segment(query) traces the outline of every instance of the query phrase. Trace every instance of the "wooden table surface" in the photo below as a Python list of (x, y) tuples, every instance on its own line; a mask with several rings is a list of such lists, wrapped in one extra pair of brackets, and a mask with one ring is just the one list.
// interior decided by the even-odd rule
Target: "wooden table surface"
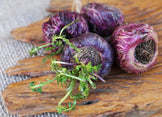
[[(158, 34), (159, 42), (159, 53), (156, 65), (149, 71), (139, 75), (130, 74), (126, 73), (116, 66), (113, 67), (109, 75), (105, 77), (106, 82), (104, 83), (97, 81), (97, 87), (95, 90), (91, 90), (91, 92), (88, 98), (82, 101), (77, 102), (76, 110), (64, 114), (71, 116), (104, 116), (109, 115), (117, 117), (132, 117), (136, 116), (149, 117), (158, 117), (162, 116), (162, 38), (162, 0), (149, 0), (145, 1), (137, 0), (96, 0), (95, 2), (99, 1), (118, 8), (124, 13), (125, 17), (125, 22), (130, 22), (147, 23), (154, 27), (154, 28)], [(56, 82), (46, 85), (43, 89), (43, 93), (41, 94), (35, 93), (30, 90), (28, 86), (30, 81), (35, 81), (36, 83), (43, 82), (48, 78), (50, 79), (55, 76), (50, 72), (49, 64), (50, 66), (50, 60), (43, 66), (41, 64), (43, 57), (36, 57), (34, 58), (28, 58), (18, 62), (17, 65), (10, 68), (6, 70), (6, 73), (10, 75), (28, 75), (34, 78), (23, 81), (11, 84), (3, 91), (2, 96), (6, 107), (8, 111), (12, 114), (17, 114), (22, 116), (31, 115), (35, 115), (40, 114), (46, 112), (56, 112), (55, 108), (58, 102), (65, 93), (65, 88), (61, 88)], [(28, 26), (19, 28), (12, 31), (11, 34), (15, 39), (36, 45), (40, 45), (44, 43), (41, 30), (41, 24), (49, 19), (46, 18)], [(51, 4), (47, 11), (55, 12), (59, 9), (59, 10), (71, 8), (72, 3), (67, 1), (71, 1), (73, 0), (68, 0), (62, 4), (62, 2), (66, 0), (61, 0), (56, 2), (56, 0), (51, 0)], [(69, 102), (70, 98), (65, 101), (65, 104)], [(55, 56), (58, 58), (60, 56)]]

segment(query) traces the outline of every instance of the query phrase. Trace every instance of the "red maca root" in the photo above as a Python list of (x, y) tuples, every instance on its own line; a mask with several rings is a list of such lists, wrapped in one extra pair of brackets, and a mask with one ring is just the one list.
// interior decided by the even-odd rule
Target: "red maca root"
[(118, 27), (113, 33), (111, 42), (115, 50), (116, 56), (117, 59), (121, 68), (125, 71), (129, 73), (133, 73), (138, 74), (146, 71), (152, 67), (155, 63), (157, 58), (158, 52), (158, 39), (157, 34), (152, 27), (147, 24), (128, 23)]

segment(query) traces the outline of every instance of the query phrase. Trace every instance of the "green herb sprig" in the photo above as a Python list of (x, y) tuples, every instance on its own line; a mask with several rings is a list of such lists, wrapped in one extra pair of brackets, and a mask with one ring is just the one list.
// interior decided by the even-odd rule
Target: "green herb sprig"
[[(98, 79), (104, 81), (97, 73), (97, 72), (101, 67), (101, 65), (96, 66), (92, 66), (91, 62), (88, 62), (86, 65), (85, 62), (80, 62), (76, 56), (75, 59), (75, 63), (69, 63), (61, 61), (57, 61), (56, 59), (52, 59), (51, 57), (48, 58), (51, 58), (51, 71), (54, 71), (56, 74), (55, 78), (46, 81), (46, 82), (38, 84), (36, 84), (33, 82), (30, 83), (30, 88), (35, 92), (42, 93), (42, 90), (43, 86), (56, 80), (59, 85), (63, 87), (63, 85), (64, 83), (67, 88), (66, 89), (66, 95), (62, 98), (58, 104), (57, 108), (58, 113), (67, 112), (75, 109), (75, 107), (77, 100), (86, 99), (89, 94), (91, 88), (95, 89), (96, 87), (95, 81)], [(55, 43), (58, 39), (67, 44), (77, 52), (80, 52), (80, 49), (75, 46), (74, 44), (70, 43), (68, 39), (66, 39), (64, 35), (62, 35), (63, 30), (64, 30), (69, 26), (75, 22), (75, 21), (66, 26), (62, 29), (59, 36), (54, 36), (52, 39), (53, 44), (59, 45), (62, 47), (59, 51), (51, 53), (53, 55), (49, 55), (51, 56), (60, 53), (63, 47), (60, 42)], [(62, 103), (69, 97), (74, 100), (73, 103), (69, 102), (70, 103), (66, 106), (63, 106)], [(38, 47), (36, 48), (31, 50), (31, 53), (34, 54), (42, 47)], [(68, 65), (71, 69), (59, 66), (58, 64)], [(47, 45), (43, 47), (47, 47), (47, 50), (49, 50), (52, 48), (48, 48), (49, 45)], [(74, 87), (80, 90), (77, 91), (74, 91)], [(77, 86), (76, 84), (77, 82)]]
[[(67, 112), (75, 109), (76, 101), (79, 100), (87, 98), (87, 97), (89, 94), (90, 88), (96, 89), (96, 84), (93, 82), (96, 81), (98, 77), (97, 77), (94, 75), (92, 75), (100, 69), (101, 65), (96, 66), (92, 66), (90, 61), (89, 63), (85, 65), (85, 64), (81, 62), (75, 63), (68, 63), (60, 61), (58, 61), (55, 59), (50, 61), (52, 62), (51, 66), (51, 70), (55, 72), (56, 74), (55, 78), (47, 81), (48, 82), (41, 83), (37, 85), (33, 84), (35, 83), (33, 82), (30, 83), (30, 88), (35, 92), (42, 93), (42, 87), (47, 84), (53, 82), (55, 79), (59, 85), (62, 86), (63, 86), (64, 83), (67, 87), (66, 92), (67, 92), (65, 96), (62, 98), (58, 104), (58, 105), (57, 109), (58, 113)], [(74, 100), (73, 104), (70, 102), (68, 106), (63, 106), (61, 105), (62, 103), (67, 97), (69, 97)], [(72, 69), (68, 69), (63, 67), (61, 67), (57, 64), (63, 64), (73, 66), (73, 68)], [(73, 92), (74, 88), (78, 87), (79, 90), (80, 91), (74, 94)], [(77, 81), (79, 84), (80, 85), (75, 85), (76, 83)], [(69, 84), (66, 83), (68, 82)]]

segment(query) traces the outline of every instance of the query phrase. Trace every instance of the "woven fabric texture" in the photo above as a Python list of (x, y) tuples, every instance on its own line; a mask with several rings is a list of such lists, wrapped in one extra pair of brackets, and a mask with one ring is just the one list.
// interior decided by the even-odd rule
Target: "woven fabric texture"
[[(12, 30), (19, 27), (26, 26), (33, 22), (40, 20), (49, 15), (49, 13), (45, 11), (48, 6), (50, 1), (48, 0), (0, 0), (0, 96), (2, 92), (10, 83), (17, 82), (28, 79), (30, 77), (24, 76), (10, 76), (6, 75), (4, 71), (8, 68), (15, 65), (19, 60), (30, 57), (28, 52), (33, 46), (29, 44), (18, 41), (12, 38), (10, 32)], [(1, 95), (0, 98), (0, 117), (17, 117), (17, 115), (12, 115), (7, 112), (4, 106), (3, 101)], [(47, 113), (35, 116), (36, 117), (55, 117), (60, 116), (54, 113)]]

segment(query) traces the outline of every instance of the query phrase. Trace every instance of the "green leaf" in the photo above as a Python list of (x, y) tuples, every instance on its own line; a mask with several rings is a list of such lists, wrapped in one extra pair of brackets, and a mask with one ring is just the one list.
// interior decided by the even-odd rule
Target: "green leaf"
[(58, 46), (62, 46), (62, 41), (60, 39), (58, 42)]
[(37, 51), (36, 53), (37, 49), (33, 47), (29, 52), (30, 56), (37, 55)]
[(73, 106), (75, 106), (77, 101), (75, 100), (77, 99), (75, 99), (72, 106), (71, 105), (71, 110), (75, 110), (75, 107)]
[(31, 81), (29, 85), (33, 92), (43, 93), (42, 92), (42, 87), (39, 87), (35, 88), (35, 85), (36, 87), (34, 80), (32, 83)]
[(68, 105), (70, 108), (72, 104), (70, 101)]
[(78, 71), (81, 69), (81, 65), (77, 65), (76, 68), (77, 72)]
[(33, 81), (32, 82), (31, 81), (29, 85), (30, 87), (35, 86), (35, 82)]
[(37, 88), (35, 90), (37, 91), (35, 92), (42, 93), (42, 87)]
[(45, 64), (47, 60), (47, 59), (48, 58), (44, 57), (42, 62), (44, 63), (42, 64)]

